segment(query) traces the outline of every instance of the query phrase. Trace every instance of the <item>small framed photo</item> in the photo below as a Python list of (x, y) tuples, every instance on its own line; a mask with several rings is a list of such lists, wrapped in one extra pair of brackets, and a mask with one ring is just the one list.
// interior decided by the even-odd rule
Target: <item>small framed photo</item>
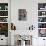
[(22, 19), (22, 21), (26, 21), (27, 19), (27, 13), (26, 9), (19, 9), (18, 12), (18, 18), (21, 22)]
[(46, 37), (46, 29), (39, 29), (39, 34), (38, 32), (39, 36), (40, 37)]

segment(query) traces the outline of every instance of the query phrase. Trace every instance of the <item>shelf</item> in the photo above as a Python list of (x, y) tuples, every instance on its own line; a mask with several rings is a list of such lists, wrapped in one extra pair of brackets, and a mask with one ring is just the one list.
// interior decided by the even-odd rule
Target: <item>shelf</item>
[(37, 10), (40, 11), (46, 11), (46, 10)]
[(46, 23), (46, 22), (37, 22), (40, 23)]
[(1, 11), (9, 11), (7, 10), (0, 10)]
[(46, 29), (46, 28), (37, 28), (40, 29)]
[(9, 23), (7, 22), (0, 22), (1, 23)]
[(42, 16), (37, 16), (40, 17), (46, 17), (46, 15)]
[(1, 17), (9, 17), (7, 16), (0, 16)]

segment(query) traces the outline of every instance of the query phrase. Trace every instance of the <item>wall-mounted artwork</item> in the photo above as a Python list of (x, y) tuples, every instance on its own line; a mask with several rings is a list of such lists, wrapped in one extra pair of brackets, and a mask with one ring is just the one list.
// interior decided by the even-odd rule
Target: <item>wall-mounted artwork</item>
[(8, 3), (0, 3), (0, 10), (8, 10)]
[(23, 21), (27, 20), (27, 13), (26, 9), (19, 9), (18, 12), (18, 16), (19, 14), (18, 18), (21, 22), (21, 19)]
[(39, 3), (38, 6), (38, 10), (45, 10), (46, 8), (46, 3)]
[(8, 37), (8, 23), (0, 23), (0, 35), (5, 35), (5, 37)]
[(46, 11), (38, 11), (38, 16), (46, 16)]
[(38, 28), (46, 28), (46, 23), (38, 23)]
[(46, 17), (38, 17), (38, 22), (46, 22)]
[(0, 16), (8, 16), (8, 11), (0, 11)]
[(8, 17), (0, 17), (0, 22), (8, 22)]
[(39, 29), (39, 37), (46, 37), (46, 29)]

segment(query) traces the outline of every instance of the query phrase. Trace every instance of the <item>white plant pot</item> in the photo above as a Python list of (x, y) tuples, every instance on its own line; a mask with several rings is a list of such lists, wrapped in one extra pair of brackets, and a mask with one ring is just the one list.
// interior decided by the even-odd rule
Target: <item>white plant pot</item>
[(25, 46), (25, 41), (23, 40), (21, 40), (21, 46)]

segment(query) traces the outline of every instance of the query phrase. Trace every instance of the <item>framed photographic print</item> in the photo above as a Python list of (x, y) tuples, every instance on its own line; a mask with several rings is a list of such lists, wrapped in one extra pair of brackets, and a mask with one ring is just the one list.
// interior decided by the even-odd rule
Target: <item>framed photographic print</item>
[(46, 37), (46, 29), (39, 29), (39, 37)]
[(18, 12), (18, 16), (19, 14), (18, 18), (21, 22), (21, 19), (23, 21), (27, 20), (27, 13), (26, 9), (19, 9)]
[(8, 23), (0, 23), (0, 35), (5, 35), (5, 37), (8, 37)]

